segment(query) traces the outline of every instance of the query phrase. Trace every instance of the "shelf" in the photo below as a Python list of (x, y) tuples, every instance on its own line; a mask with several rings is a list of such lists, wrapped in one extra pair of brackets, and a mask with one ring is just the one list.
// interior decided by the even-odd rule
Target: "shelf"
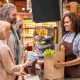
[(76, 4), (75, 2), (75, 4), (71, 3), (72, 4), (63, 4), (64, 8), (70, 11), (70, 12), (74, 12), (78, 14), (80, 14), (80, 4)]
[[(32, 43), (33, 45), (34, 38), (33, 40), (33, 35), (34, 31), (36, 28), (36, 26), (39, 26), (39, 29), (42, 25), (42, 29), (44, 28), (44, 30), (41, 30), (40, 31), (38, 30), (37, 32), (42, 35), (51, 35), (55, 32), (53, 30), (55, 29), (53, 28), (57, 26), (57, 22), (50, 22), (40, 23), (36, 23), (32, 21), (32, 14), (26, 13), (18, 13), (17, 18), (17, 20), (22, 20), (22, 34), (21, 35), (23, 44)], [(43, 33), (43, 34), (40, 33), (44, 32)]]
[(33, 44), (30, 42), (27, 42), (23, 44), (26, 45), (30, 43), (33, 47)]
[(35, 29), (32, 27), (22, 27), (22, 29)]
[(28, 34), (30, 35), (26, 34), (28, 35), (25, 34), (20, 35), (24, 38), (26, 37), (27, 38), (33, 38), (33, 35)]

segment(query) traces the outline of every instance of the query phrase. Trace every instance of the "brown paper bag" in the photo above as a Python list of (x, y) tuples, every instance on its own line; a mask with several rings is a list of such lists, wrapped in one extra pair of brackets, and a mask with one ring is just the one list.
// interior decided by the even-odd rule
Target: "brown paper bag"
[(58, 69), (54, 68), (54, 64), (58, 61), (64, 61), (65, 56), (65, 52), (64, 49), (59, 49), (61, 50), (57, 52), (54, 56), (50, 56), (44, 57), (44, 78), (47, 79), (57, 79), (64, 78), (64, 68), (60, 68)]

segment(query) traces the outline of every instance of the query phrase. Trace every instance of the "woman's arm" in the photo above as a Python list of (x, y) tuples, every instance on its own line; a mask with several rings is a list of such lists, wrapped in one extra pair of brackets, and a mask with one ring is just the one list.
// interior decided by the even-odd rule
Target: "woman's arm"
[(79, 57), (75, 59), (70, 61), (64, 62), (63, 61), (64, 68), (66, 66), (70, 66), (80, 64), (80, 57)]
[(23, 66), (19, 65), (15, 65), (13, 62), (12, 57), (11, 59), (12, 55), (11, 57), (12, 52), (11, 54), (10, 51), (6, 48), (5, 48), (1, 50), (0, 53), (3, 67), (4, 67), (7, 73), (14, 73), (20, 71), (21, 68), (29, 65), (33, 62), (31, 61), (26, 61), (26, 63), (24, 64), (21, 65)]
[(57, 64), (56, 62), (54, 66), (57, 68), (66, 67), (67, 66), (71, 66), (75, 65), (80, 64), (80, 57), (79, 57), (75, 59), (70, 61), (64, 62), (62, 62), (58, 61)]

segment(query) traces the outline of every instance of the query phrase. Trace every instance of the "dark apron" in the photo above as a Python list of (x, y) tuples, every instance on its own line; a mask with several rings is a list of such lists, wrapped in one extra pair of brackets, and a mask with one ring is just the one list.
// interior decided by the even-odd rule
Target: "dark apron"
[[(77, 64), (79, 65), (69, 66), (65, 67), (65, 78), (80, 78), (80, 64)], [(62, 44), (65, 46), (65, 61), (69, 61), (73, 60), (77, 58), (75, 54), (73, 54), (73, 42), (76, 36), (75, 36), (72, 41), (72, 43), (65, 42), (64, 39)]]

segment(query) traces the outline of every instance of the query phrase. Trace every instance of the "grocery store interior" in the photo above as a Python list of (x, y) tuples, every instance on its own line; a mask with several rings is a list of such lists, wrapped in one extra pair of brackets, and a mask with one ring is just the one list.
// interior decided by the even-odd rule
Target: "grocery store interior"
[[(21, 67), (22, 69), (20, 70), (26, 73), (24, 76), (18, 76), (18, 78), (14, 80), (17, 80), (51, 80), (64, 80), (64, 68), (59, 69), (55, 69), (53, 66), (57, 59), (58, 60), (64, 60), (64, 54), (57, 54), (57, 53), (59, 50), (59, 45), (61, 44), (62, 38), (64, 34), (64, 33), (61, 26), (61, 21), (63, 17), (66, 13), (72, 12), (78, 14), (76, 15), (80, 15), (80, 0), (0, 0), (0, 9), (2, 8), (5, 3), (10, 3), (15, 5), (17, 10), (16, 19), (16, 23), (12, 25), (17, 26), (17, 28), (16, 32), (18, 36), (18, 39), (22, 46), (25, 46), (25, 49), (23, 49), (21, 55), (19, 57), (19, 63), (18, 63), (15, 65), (23, 64), (28, 60), (32, 61), (32, 64), (28, 66), (24, 67), (26, 68)], [(7, 80), (13, 80), (11, 79), (6, 79)], [(4, 79), (2, 79), (2, 80), (6, 80)], [(1, 14), (0, 16), (1, 18)], [(76, 78), (75, 80), (77, 80)]]

